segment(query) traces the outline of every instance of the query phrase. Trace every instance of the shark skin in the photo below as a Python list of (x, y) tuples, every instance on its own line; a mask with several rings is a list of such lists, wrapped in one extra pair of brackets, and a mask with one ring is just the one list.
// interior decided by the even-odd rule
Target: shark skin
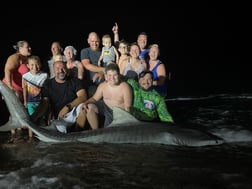
[(9, 131), (12, 129), (18, 128), (25, 125), (25, 120), (29, 119), (29, 116), (27, 111), (24, 106), (21, 102), (16, 96), (14, 91), (9, 89), (7, 85), (5, 84), (0, 80), (0, 91), (5, 102), (10, 113), (11, 118), (9, 120), (7, 123), (1, 126), (1, 131)]
[(106, 128), (102, 128), (95, 130), (88, 130), (80, 132), (63, 133), (40, 126), (37, 125), (30, 121), (29, 116), (23, 105), (12, 91), (0, 80), (0, 90), (11, 116), (8, 122), (0, 127), (0, 131), (10, 131), (11, 129), (20, 127), (25, 125), (32, 129), (36, 136), (40, 141), (54, 143), (74, 142), (93, 143), (115, 143), (120, 144), (124, 143), (145, 144), (152, 144), (175, 145), (198, 147), (200, 146), (217, 145), (223, 144), (224, 140), (216, 136), (198, 130), (180, 127), (174, 124), (155, 122), (145, 122), (137, 120), (136, 118), (129, 113), (119, 108), (113, 107), (113, 122)]

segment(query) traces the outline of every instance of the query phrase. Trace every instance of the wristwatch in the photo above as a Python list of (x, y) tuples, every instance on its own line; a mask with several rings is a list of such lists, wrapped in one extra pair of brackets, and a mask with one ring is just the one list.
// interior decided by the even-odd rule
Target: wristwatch
[(66, 106), (68, 109), (68, 111), (71, 111), (72, 109), (71, 104), (67, 104)]

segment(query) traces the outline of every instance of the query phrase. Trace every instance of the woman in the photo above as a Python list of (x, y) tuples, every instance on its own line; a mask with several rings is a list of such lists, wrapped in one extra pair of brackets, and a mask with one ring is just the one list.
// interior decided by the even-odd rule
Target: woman
[(161, 95), (161, 96), (166, 97), (167, 93), (167, 74), (165, 64), (160, 60), (158, 58), (160, 54), (160, 50), (158, 44), (151, 44), (149, 48), (149, 56), (150, 60), (149, 61), (149, 70), (152, 71), (153, 75), (153, 88), (157, 90)]
[[(23, 98), (22, 79), (22, 75), (28, 72), (29, 70), (27, 66), (28, 56), (32, 55), (31, 54), (31, 48), (28, 42), (24, 40), (18, 42), (13, 46), (16, 51), (16, 52), (8, 57), (6, 63), (5, 62), (4, 75), (3, 81), (10, 89), (14, 90), (20, 101), (23, 103)], [(11, 130), (11, 142), (13, 142), (13, 138), (15, 134), (15, 130)]]
[(129, 55), (128, 59), (124, 59), (121, 64), (120, 67), (120, 74), (121, 74), (129, 78), (136, 79), (138, 78), (139, 73), (147, 69), (147, 65), (145, 61), (140, 59), (139, 57), (140, 53), (140, 48), (137, 43), (132, 43), (129, 47)]
[(16, 51), (15, 53), (9, 56), (6, 62), (4, 70), (4, 74), (3, 82), (11, 89), (15, 91), (19, 99), (23, 102), (23, 98), (22, 81), (22, 76), (23, 74), (28, 72), (29, 70), (27, 66), (27, 57), (32, 54), (31, 53), (31, 48), (28, 42), (26, 41), (18, 41), (16, 45), (13, 46)]
[(75, 77), (76, 77), (81, 80), (85, 79), (84, 78), (84, 68), (80, 61), (78, 60), (76, 60), (77, 50), (72, 46), (66, 46), (64, 50), (64, 53), (66, 61), (66, 65), (69, 70), (70, 76)]

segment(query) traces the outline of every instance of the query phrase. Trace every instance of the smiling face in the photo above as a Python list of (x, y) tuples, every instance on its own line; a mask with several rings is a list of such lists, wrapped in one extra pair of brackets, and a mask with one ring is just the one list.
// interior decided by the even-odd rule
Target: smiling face
[[(140, 74), (139, 80), (139, 84), (142, 89), (147, 91), (148, 90), (152, 87), (153, 79), (153, 77), (151, 73), (144, 73), (146, 74)], [(142, 77), (140, 76), (142, 75)]]
[(127, 55), (128, 53), (128, 44), (125, 42), (120, 42), (119, 44), (119, 48), (118, 49), (122, 56), (123, 55)]
[(112, 63), (108, 64), (105, 68), (105, 80), (111, 85), (116, 85), (120, 83), (120, 80), (119, 69), (118, 65), (114, 63)]
[(138, 58), (140, 54), (140, 49), (138, 45), (136, 44), (132, 44), (130, 47), (130, 51), (129, 52), (131, 57), (136, 58)]
[(105, 78), (107, 82), (111, 85), (117, 85), (119, 82), (119, 75), (117, 71), (113, 70), (111, 70), (107, 71), (107, 73), (105, 74)]
[(64, 51), (64, 53), (66, 60), (74, 60), (75, 57), (77, 53), (77, 50), (72, 46), (67, 46)]
[(33, 56), (28, 58), (28, 62), (27, 66), (32, 74), (35, 74), (39, 73), (39, 72), (41, 68), (41, 64), (40, 60), (37, 56)]
[(26, 57), (31, 55), (31, 48), (28, 42), (23, 42), (22, 46), (19, 47), (19, 53), (24, 56), (26, 56)]
[(150, 60), (157, 60), (159, 55), (159, 46), (156, 44), (154, 44), (150, 46), (149, 50), (149, 54)]
[(142, 33), (141, 35), (140, 33), (137, 39), (137, 42), (141, 50), (145, 49), (147, 45), (147, 35)]
[(58, 55), (56, 54), (61, 54), (63, 50), (59, 42), (53, 42), (51, 46), (51, 51), (53, 56)]
[(60, 61), (56, 61), (54, 64), (54, 68), (55, 78), (57, 81), (64, 81), (67, 74), (67, 70), (66, 65), (64, 62)]
[(91, 32), (89, 35), (88, 40), (87, 39), (89, 46), (90, 44), (90, 48), (95, 51), (99, 49), (100, 41), (99, 37), (95, 32)]

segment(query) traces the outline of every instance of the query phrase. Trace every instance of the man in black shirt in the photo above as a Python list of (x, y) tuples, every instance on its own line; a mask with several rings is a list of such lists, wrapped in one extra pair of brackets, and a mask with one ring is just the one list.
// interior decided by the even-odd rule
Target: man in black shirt
[(48, 80), (43, 84), (41, 93), (42, 97), (40, 104), (34, 113), (31, 117), (32, 121), (36, 121), (45, 114), (48, 110), (50, 108), (53, 117), (56, 121), (54, 122), (57, 130), (61, 132), (66, 133), (71, 126), (75, 124), (80, 127), (83, 128), (85, 125), (86, 116), (83, 111), (80, 111), (82, 103), (87, 100), (87, 92), (85, 87), (79, 79), (75, 77), (68, 77), (66, 64), (62, 61), (56, 61), (53, 66), (55, 77)]

